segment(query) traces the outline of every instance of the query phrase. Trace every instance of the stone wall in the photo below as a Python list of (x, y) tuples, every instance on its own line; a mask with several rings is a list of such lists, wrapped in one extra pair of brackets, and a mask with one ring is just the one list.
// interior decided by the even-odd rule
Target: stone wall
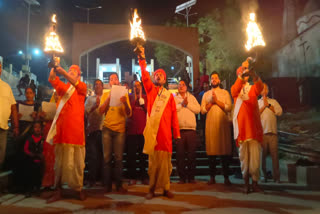
[(294, 77), (298, 79), (306, 77), (320, 77), (320, 21), (319, 21), (298, 36), (286, 45), (277, 51), (273, 58), (273, 77)]

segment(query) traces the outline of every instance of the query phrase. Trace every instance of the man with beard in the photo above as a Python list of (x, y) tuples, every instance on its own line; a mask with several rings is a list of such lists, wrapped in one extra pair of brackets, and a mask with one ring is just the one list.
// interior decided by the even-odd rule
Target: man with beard
[(156, 188), (163, 188), (165, 197), (172, 198), (173, 194), (170, 190), (170, 176), (172, 169), (171, 159), (172, 153), (172, 136), (171, 129), (173, 129), (173, 134), (175, 139), (180, 138), (180, 132), (176, 109), (176, 104), (173, 95), (163, 87), (166, 81), (166, 74), (164, 70), (159, 69), (154, 72), (154, 85), (152, 82), (149, 74), (146, 70), (146, 62), (144, 52), (144, 48), (140, 46), (139, 48), (141, 52), (138, 53), (139, 63), (142, 74), (142, 79), (147, 95), (148, 104), (147, 105), (147, 123), (144, 131), (145, 143), (143, 152), (149, 155), (149, 164), (148, 171), (150, 183), (149, 192), (146, 196), (147, 199), (154, 197), (154, 192)]
[(231, 135), (230, 126), (228, 118), (228, 114), (231, 110), (231, 98), (227, 90), (222, 89), (220, 86), (220, 81), (219, 76), (217, 72), (213, 72), (211, 75), (211, 81), (212, 89), (206, 92), (202, 98), (201, 107), (201, 114), (207, 114), (206, 121), (205, 131), (206, 151), (209, 158), (209, 165), (211, 173), (211, 178), (208, 184), (215, 184), (216, 166), (216, 156), (220, 156), (223, 168), (224, 182), (227, 186), (231, 184), (229, 180), (228, 175), (229, 161), (232, 150), (231, 141)]
[[(260, 78), (255, 73), (253, 70), (249, 70), (249, 63), (250, 59), (248, 58), (237, 70), (237, 80), (231, 88), (231, 93), (235, 103), (233, 119), (234, 133), (234, 138), (239, 148), (239, 157), (241, 164), (241, 170), (245, 182), (244, 193), (248, 194), (250, 190), (249, 181), (249, 175), (252, 179), (252, 188), (254, 192), (258, 192), (262, 191), (258, 185), (260, 164), (261, 144), (263, 140), (263, 131), (260, 116), (257, 98), (263, 90), (263, 84)], [(255, 84), (250, 85), (248, 81), (250, 76)]]

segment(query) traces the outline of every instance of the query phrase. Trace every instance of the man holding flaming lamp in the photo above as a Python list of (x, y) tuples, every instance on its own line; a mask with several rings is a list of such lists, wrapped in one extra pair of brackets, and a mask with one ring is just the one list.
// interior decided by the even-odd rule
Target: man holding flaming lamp
[[(57, 189), (51, 198), (46, 203), (50, 203), (61, 199), (62, 193), (62, 184), (67, 183), (70, 188), (78, 192), (80, 200), (85, 200), (85, 195), (82, 190), (85, 161), (84, 163), (85, 157), (84, 118), (84, 106), (87, 89), (86, 84), (80, 81), (81, 73), (79, 66), (75, 65), (72, 65), (67, 73), (62, 67), (60, 67), (56, 57), (53, 55), (57, 52), (63, 52), (59, 39), (55, 32), (55, 24), (46, 40), (46, 46), (45, 51), (53, 54), (52, 62), (48, 65), (51, 69), (49, 77), (49, 81), (58, 94), (61, 98), (57, 111), (47, 137), (46, 141), (52, 144), (54, 137), (55, 149), (55, 185)], [(61, 81), (57, 75), (57, 73), (63, 76), (68, 82), (67, 84)], [(55, 20), (55, 14), (52, 20)]]
[(147, 107), (147, 119), (146, 126), (144, 131), (145, 143), (143, 151), (144, 153), (149, 155), (149, 164), (148, 171), (150, 183), (149, 188), (149, 192), (146, 196), (147, 200), (153, 198), (156, 188), (162, 188), (164, 191), (164, 196), (171, 198), (174, 196), (170, 189), (170, 176), (172, 169), (171, 159), (172, 151), (172, 136), (171, 129), (173, 129), (173, 134), (175, 139), (180, 138), (180, 133), (175, 101), (173, 95), (163, 87), (166, 81), (166, 74), (164, 70), (159, 69), (154, 72), (154, 83), (152, 83), (149, 73), (146, 69), (146, 63), (143, 45), (141, 44), (145, 41), (144, 34), (141, 27), (141, 22), (135, 10), (132, 24), (131, 22), (131, 40), (134, 45), (136, 45), (135, 53), (137, 53), (142, 74), (142, 79), (147, 95), (148, 102)]
[[(263, 89), (263, 84), (261, 80), (254, 71), (253, 64), (256, 63), (257, 57), (257, 52), (255, 59), (249, 57), (237, 70), (237, 80), (231, 88), (231, 93), (235, 103), (233, 119), (234, 133), (234, 138), (239, 149), (239, 157), (241, 164), (241, 170), (245, 182), (244, 193), (248, 194), (250, 191), (249, 178), (252, 177), (252, 188), (253, 192), (260, 192), (262, 191), (258, 185), (260, 166), (261, 143), (263, 142), (263, 132), (261, 123), (258, 103), (257, 98)], [(246, 47), (249, 52), (251, 48), (265, 45), (261, 32), (254, 20), (255, 16), (252, 12), (250, 15), (250, 20), (247, 27), (248, 39)], [(250, 85), (248, 81), (249, 81), (250, 76), (255, 84)]]

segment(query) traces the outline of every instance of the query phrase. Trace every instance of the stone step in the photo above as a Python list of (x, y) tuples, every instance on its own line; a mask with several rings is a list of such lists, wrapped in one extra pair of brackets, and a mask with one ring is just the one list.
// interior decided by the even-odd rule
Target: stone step
[(2, 171), (4, 172), (0, 172), (0, 192), (2, 192), (6, 190), (8, 186), (9, 178), (9, 177), (12, 173), (12, 171)]

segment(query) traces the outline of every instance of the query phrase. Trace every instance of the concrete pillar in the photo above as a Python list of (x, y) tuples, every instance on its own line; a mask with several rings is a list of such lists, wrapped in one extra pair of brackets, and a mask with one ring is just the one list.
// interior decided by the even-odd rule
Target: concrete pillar
[(132, 75), (136, 74), (135, 73), (135, 59), (132, 59)]
[(149, 72), (153, 73), (154, 71), (154, 59), (151, 59), (150, 64), (151, 70)]
[(283, 45), (286, 44), (297, 36), (296, 17), (296, 0), (284, 0), (284, 4), (283, 21), (283, 28), (282, 43)]
[(120, 59), (118, 58), (116, 58), (116, 71), (118, 75), (119, 79), (119, 82), (121, 82), (121, 76), (120, 63)]
[(9, 73), (12, 74), (13, 67), (12, 64), (9, 64)]
[(100, 78), (102, 77), (101, 76), (99, 71), (100, 63), (100, 58), (96, 58), (96, 79), (104, 80)]

